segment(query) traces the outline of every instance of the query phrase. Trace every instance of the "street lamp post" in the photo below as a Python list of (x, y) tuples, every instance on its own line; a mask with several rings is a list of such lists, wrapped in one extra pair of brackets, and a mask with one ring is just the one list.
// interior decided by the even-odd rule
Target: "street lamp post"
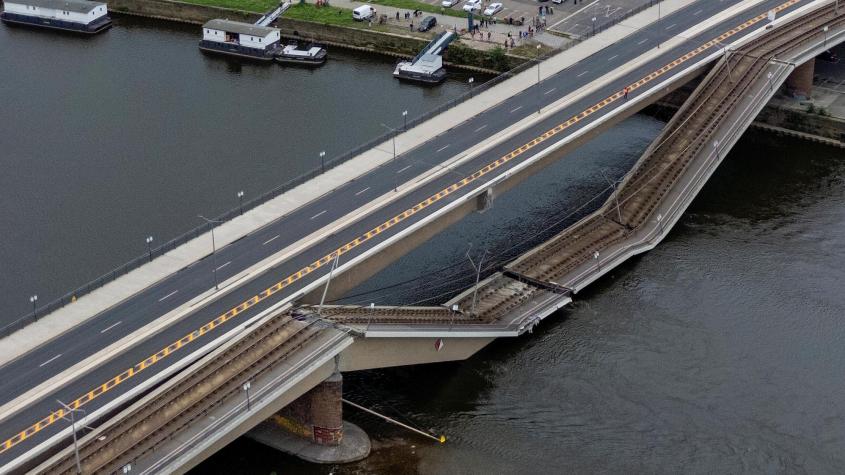
[(824, 47), (826, 50), (827, 46), (827, 39), (829, 28), (828, 26), (824, 26), (823, 28), (824, 36)]
[(536, 85), (537, 93), (537, 102), (538, 100), (537, 111), (539, 115), (541, 112), (541, 105), (542, 101), (540, 91), (540, 81), (541, 83), (540, 74), (540, 64), (542, 60), (539, 56), (539, 50), (541, 49), (541, 45), (539, 43), (536, 47), (538, 51), (537, 64), (537, 87)]
[(251, 387), (251, 383), (252, 382), (248, 381), (243, 384), (242, 388), (245, 392), (246, 393), (247, 405), (247, 410), (251, 412), (251, 404), (249, 391)]
[(212, 246), (213, 266), (214, 266), (213, 273), (215, 284), (215, 290), (219, 290), (219, 284), (218, 279), (216, 273), (217, 269), (216, 258), (216, 245), (214, 233), (214, 225), (223, 222), (218, 220), (214, 220), (207, 218), (202, 215), (197, 216), (202, 219), (211, 225)]
[(771, 72), (768, 72), (767, 75), (767, 79), (770, 87), (770, 91), (774, 92), (773, 91), (773, 85), (772, 81), (773, 75)]
[(713, 145), (716, 155), (717, 158), (719, 158), (719, 149), (720, 141), (718, 140), (714, 140)]
[(592, 17), (591, 22), (592, 20), (592, 36), (596, 35), (595, 34), (595, 27), (596, 17)]
[(145, 240), (148, 248), (148, 254), (149, 260), (150, 262), (152, 257), (151, 250), (151, 243), (153, 242), (153, 238), (152, 236), (148, 236)]
[(473, 97), (473, 87), (474, 79), (475, 78), (471, 77), (468, 79), (468, 83), (470, 88), (470, 97)]
[[(397, 130), (383, 123), (380, 124), (387, 129), (392, 132), (392, 147), (393, 151), (392, 164), (395, 165), (396, 155), (396, 140)], [(394, 174), (394, 192), (398, 192), (398, 187), (397, 178), (396, 174)]]
[(406, 110), (405, 109), (402, 113), (404, 124), (403, 130), (406, 131), (407, 131), (407, 119), (408, 111)]
[(593, 252), (593, 257), (596, 263), (597, 269), (599, 271), (601, 271), (599, 258), (600, 254), (598, 250), (597, 250)]
[(321, 173), (325, 173), (325, 169), (324, 158), (326, 153), (325, 151), (321, 151), (319, 154), (321, 161)]
[(657, 43), (657, 47), (660, 48), (660, 36), (659, 30), (661, 18), (662, 17), (661, 10), (661, 2), (662, 1), (658, 0), (658, 17), (657, 24), (658, 30)]
[(243, 199), (244, 193), (242, 190), (237, 192), (237, 196), (239, 200), (239, 202), (240, 214), (243, 215)]
[(33, 309), (33, 317), (36, 321), (37, 319), (36, 306), (37, 299), (38, 301), (38, 296), (36, 295), (32, 295), (29, 300), (32, 305)]

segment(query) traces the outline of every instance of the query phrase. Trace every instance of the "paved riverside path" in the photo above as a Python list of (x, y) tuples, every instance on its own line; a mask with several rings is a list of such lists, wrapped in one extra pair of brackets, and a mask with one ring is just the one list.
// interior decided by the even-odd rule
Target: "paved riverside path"
[[(383, 195), (393, 196), (392, 189), (399, 180), (427, 173), (463, 150), (467, 150), (515, 123), (533, 118), (539, 100), (548, 105), (612, 72), (645, 49), (652, 50), (648, 42), (663, 41), (663, 47), (654, 58), (635, 63), (623, 76), (569, 104), (557, 114), (538, 116), (539, 120), (476, 157), (453, 167), (455, 173), (466, 177), (491, 159), (510, 151), (580, 110), (688, 51), (693, 46), (780, 2), (757, 2), (751, 12), (720, 20), (695, 37), (670, 39), (673, 34), (637, 29), (628, 40), (605, 48), (599, 37), (591, 46), (586, 42), (581, 46), (597, 48), (589, 63), (576, 65), (568, 74), (557, 74), (567, 63), (554, 67), (555, 61), (563, 61), (569, 51), (543, 64), (550, 70), (538, 89), (524, 89), (532, 83), (524, 80), (537, 73), (532, 71), (480, 96), (446, 113), (449, 122), (431, 121), (418, 129), (445, 127), (434, 140), (412, 130), (404, 137), (400, 151), (405, 152), (394, 161), (383, 150), (372, 150), (368, 158), (385, 165), (361, 177), (349, 162), (344, 174), (333, 176), (342, 166), (321, 177), (337, 181), (310, 191), (318, 194), (339, 186), (323, 198), (276, 202), (276, 207), (285, 204), (294, 210), (218, 252), (217, 265), (230, 263), (219, 271), (224, 280), (244, 272), (245, 268), (297, 241), (305, 234), (317, 232), (348, 215), (360, 215), (359, 209)], [(400, 185), (400, 199), (334, 230), (335, 238), (315, 240), (280, 257), (270, 273), (253, 268), (253, 274), (238, 283), (238, 292), (219, 296), (214, 302), (183, 309), (186, 314), (154, 337), (144, 339), (132, 334), (135, 345), (98, 365), (83, 377), (61, 385), (52, 381), (57, 368), (66, 368), (102, 347), (115, 335), (123, 336), (211, 288), (212, 259), (202, 260), (95, 318), (59, 339), (65, 344), (48, 344), (0, 369), (9, 379), (4, 380), (4, 402), (21, 389), (19, 385), (50, 381), (53, 390), (2, 420), (2, 435), (11, 435), (54, 410), (56, 397), (68, 402), (156, 351), (277, 282), (282, 277), (333, 251), (339, 243), (347, 242), (455, 181), (454, 172), (436, 177), (411, 191), (408, 185)], [(265, 309), (279, 299), (292, 296), (327, 273), (326, 266), (286, 286), (284, 292), (251, 305), (237, 318), (222, 322), (217, 329), (195, 338), (191, 345), (196, 348)], [(89, 414), (169, 367), (189, 353), (185, 349), (176, 357), (149, 367), (139, 376), (116, 386), (86, 405)], [(61, 429), (53, 423), (0, 455), (1, 464)], [(257, 208), (255, 213), (218, 228), (227, 243), (243, 232), (249, 218), (258, 223), (267, 209)], [(422, 214), (405, 219), (378, 238), (382, 240), (422, 220)], [(463, 190), (427, 207), (426, 213), (432, 213), (463, 196)], [(376, 245), (375, 239), (361, 244), (343, 258), (346, 262)], [(577, 131), (613, 109), (608, 109), (580, 122), (570, 130)], [(678, 22), (684, 29), (702, 22), (679, 13)], [(734, 3), (713, 4), (708, 17)], [(450, 120), (466, 113), (469, 121)], [(496, 94), (512, 95), (504, 103)], [(119, 327), (103, 332), (121, 318)], [(489, 181), (492, 177), (477, 179), (479, 185)], [(515, 163), (498, 169), (503, 174)], [(360, 177), (349, 184), (352, 176)]]

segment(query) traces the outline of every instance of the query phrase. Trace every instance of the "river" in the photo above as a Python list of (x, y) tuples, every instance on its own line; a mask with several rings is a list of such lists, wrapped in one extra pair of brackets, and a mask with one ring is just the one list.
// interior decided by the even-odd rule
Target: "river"
[(159, 245), (202, 223), (196, 215), (214, 216), (238, 205), (238, 190), (249, 199), (320, 165), (320, 150), (330, 159), (386, 131), (380, 124), (401, 127), (405, 109), (412, 118), (468, 90), (462, 76), (431, 89), (401, 83), (392, 77), (393, 60), (331, 50), (330, 62), (316, 70), (241, 62), (203, 55), (197, 48), (201, 30), (196, 26), (119, 16), (112, 29), (91, 39), (3, 25), (0, 32), (0, 159), (2, 200), (0, 204), (0, 303), (5, 310), (0, 318), (0, 326), (30, 311), (29, 295), (37, 294), (43, 304), (146, 252), (145, 238), (151, 235)]
[[(750, 131), (730, 154), (666, 240), (654, 250), (619, 267), (575, 298), (575, 303), (545, 320), (531, 335), (495, 342), (465, 362), (345, 374), (345, 397), (422, 428), (448, 436), (442, 446), (348, 409), (346, 415), (373, 436), (374, 453), (362, 462), (341, 466), (312, 466), (241, 438), (193, 470), (196, 474), (345, 473), (707, 473), (845, 473), (845, 324), (845, 252), (845, 160), (839, 151)], [(316, 71), (238, 65), (201, 56), (195, 49), (195, 28), (121, 18), (117, 27), (90, 42), (62, 41), (61, 56), (53, 52), (59, 37), (23, 30), (0, 29), (0, 56), (15, 66), (0, 70), (2, 164), (11, 172), (2, 176), (0, 297), (9, 309), (24, 312), (30, 292), (59, 292), (142, 251), (144, 235), (172, 236), (194, 224), (190, 218), (199, 212), (213, 213), (234, 205), (236, 190), (258, 193), (313, 165), (319, 150), (341, 151), (379, 132), (380, 125), (406, 109), (420, 111), (460, 93), (464, 85), (456, 81), (436, 89), (407, 88), (389, 78), (390, 62), (333, 52), (331, 63)], [(395, 303), (438, 302), (465, 281), (471, 269), (457, 279), (440, 270), (463, 261), (466, 249), (487, 249), (496, 261), (523, 250), (577, 218), (577, 209), (627, 170), (664, 124), (647, 116), (634, 116), (501, 197), (488, 212), (472, 215), (398, 261), (351, 294), (350, 301)], [(411, 284), (382, 291), (388, 285), (425, 275), (433, 285)]]

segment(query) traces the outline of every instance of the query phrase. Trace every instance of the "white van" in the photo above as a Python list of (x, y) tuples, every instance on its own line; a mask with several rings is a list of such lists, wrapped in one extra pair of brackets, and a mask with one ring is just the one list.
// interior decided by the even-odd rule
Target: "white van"
[(372, 18), (375, 14), (375, 10), (372, 6), (368, 5), (363, 5), (354, 9), (352, 15), (354, 20), (360, 21), (364, 21)]

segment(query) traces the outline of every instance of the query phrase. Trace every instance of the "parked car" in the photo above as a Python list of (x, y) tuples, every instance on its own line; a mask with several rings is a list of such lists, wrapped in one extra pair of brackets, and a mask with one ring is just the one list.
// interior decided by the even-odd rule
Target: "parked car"
[(552, 0), (552, 3), (559, 5), (563, 3), (565, 1), (563, 0)]
[(443, 6), (441, 7), (449, 8), (460, 3), (460, 0), (443, 0), (441, 4)]
[(482, 7), (482, 0), (467, 0), (466, 4), (463, 6), (463, 10), (469, 12), (473, 12), (480, 11)]
[(363, 5), (354, 9), (352, 13), (353, 19), (359, 21), (365, 21), (373, 18), (375, 14), (375, 10), (372, 6), (368, 5)]
[(483, 14), (487, 16), (491, 16), (503, 10), (503, 4), (501, 3), (492, 3), (484, 10)]
[(428, 16), (423, 18), (420, 23), (418, 29), (419, 32), (425, 32), (429, 30), (434, 27), (437, 23), (435, 16)]

